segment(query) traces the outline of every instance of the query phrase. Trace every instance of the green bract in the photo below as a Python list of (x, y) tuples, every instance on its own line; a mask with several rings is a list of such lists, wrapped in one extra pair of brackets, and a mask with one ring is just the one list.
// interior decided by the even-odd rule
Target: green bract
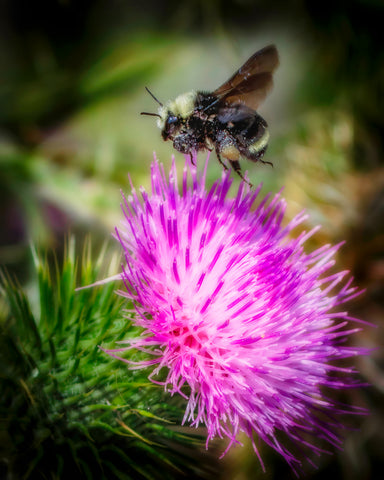
[(117, 264), (103, 250), (96, 261), (92, 261), (90, 244), (86, 245), (80, 263), (75, 262), (75, 243), (70, 240), (61, 266), (55, 259), (54, 267), (50, 267), (50, 262), (34, 253), (34, 261), (38, 283), (36, 295), (27, 295), (7, 274), (2, 274), (0, 306), (1, 329), (0, 340), (1, 375), (0, 380), (0, 411), (2, 427), (0, 431), (0, 476), (21, 479), (61, 478), (136, 479), (176, 478), (180, 476), (205, 477), (206, 467), (197, 459), (199, 443), (198, 437), (183, 433), (177, 425), (181, 423), (182, 412), (174, 400), (165, 399), (163, 390), (149, 382), (145, 372), (128, 370), (122, 362), (114, 361), (99, 349), (99, 345), (125, 338), (130, 328), (123, 317), (122, 304), (124, 300), (113, 294), (116, 282), (76, 291), (76, 287), (90, 285), (107, 273), (105, 265)]

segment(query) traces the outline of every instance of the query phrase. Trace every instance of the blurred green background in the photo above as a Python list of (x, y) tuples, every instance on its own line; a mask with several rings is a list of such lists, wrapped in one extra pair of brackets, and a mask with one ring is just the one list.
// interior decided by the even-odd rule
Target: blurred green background
[[(347, 240), (338, 258), (339, 268), (351, 269), (357, 284), (368, 291), (349, 307), (353, 314), (380, 326), (366, 331), (355, 340), (361, 345), (383, 345), (384, 281), (384, 39), (382, 31), (384, 8), (382, 0), (318, 1), (187, 0), (183, 2), (172, 0), (136, 2), (127, 0), (1, 0), (0, 9), (0, 264), (16, 275), (21, 283), (28, 285), (31, 267), (30, 242), (61, 256), (66, 235), (72, 231), (81, 247), (82, 239), (89, 234), (95, 246), (104, 242), (120, 219), (120, 189), (129, 192), (128, 172), (135, 185), (149, 187), (149, 168), (154, 152), (168, 166), (174, 153), (181, 167), (184, 156), (173, 151), (171, 142), (163, 142), (153, 118), (140, 116), (140, 111), (156, 111), (156, 104), (143, 88), (147, 85), (162, 102), (191, 89), (213, 90), (231, 75), (253, 52), (272, 42), (278, 46), (281, 64), (275, 76), (275, 88), (259, 110), (271, 129), (271, 141), (265, 159), (274, 163), (274, 167), (242, 161), (253, 184), (264, 182), (264, 193), (285, 187), (289, 219), (304, 208), (309, 212), (308, 228), (321, 223), (323, 230), (312, 240), (313, 246)], [(383, 357), (380, 348), (368, 359), (359, 361), (363, 379), (373, 385), (367, 390), (351, 393), (350, 401), (369, 407), (372, 415), (355, 422), (362, 428), (347, 435), (344, 452), (318, 459), (319, 471), (308, 470), (308, 478), (322, 478), (326, 475), (351, 479), (381, 478), (384, 458)], [(219, 477), (239, 480), (257, 478), (260, 466), (249, 448), (237, 448), (222, 461)], [(292, 475), (276, 454), (264, 451), (267, 473), (259, 478), (281, 478)], [(212, 183), (222, 172), (213, 155), (209, 165), (208, 181)], [(205, 154), (200, 155), (200, 165), (204, 164)]]

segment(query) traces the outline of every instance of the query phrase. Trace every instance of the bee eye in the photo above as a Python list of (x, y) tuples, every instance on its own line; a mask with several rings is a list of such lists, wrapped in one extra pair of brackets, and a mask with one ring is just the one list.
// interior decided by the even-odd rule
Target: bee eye
[(174, 124), (178, 122), (178, 117), (177, 117), (173, 115), (169, 115), (167, 118), (166, 123), (167, 126), (169, 126)]
[(178, 128), (180, 123), (180, 121), (178, 117), (174, 115), (170, 114), (169, 113), (165, 121), (164, 127), (162, 133), (163, 139), (166, 140), (171, 137)]

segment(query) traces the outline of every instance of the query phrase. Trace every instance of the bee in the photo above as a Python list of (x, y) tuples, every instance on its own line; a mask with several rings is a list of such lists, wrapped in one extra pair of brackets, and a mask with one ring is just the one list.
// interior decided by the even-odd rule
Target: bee
[(175, 149), (184, 154), (189, 154), (193, 164), (193, 154), (203, 150), (215, 151), (219, 162), (227, 169), (223, 159), (227, 160), (233, 169), (244, 181), (239, 160), (243, 157), (254, 162), (271, 163), (262, 160), (268, 146), (269, 136), (267, 122), (255, 111), (273, 86), (272, 74), (279, 64), (277, 49), (273, 44), (256, 52), (223, 84), (213, 92), (193, 91), (179, 95), (176, 99), (163, 105), (146, 86), (146, 90), (159, 105), (158, 113), (141, 112), (141, 114), (154, 116), (158, 117), (157, 123), (164, 141), (171, 140)]

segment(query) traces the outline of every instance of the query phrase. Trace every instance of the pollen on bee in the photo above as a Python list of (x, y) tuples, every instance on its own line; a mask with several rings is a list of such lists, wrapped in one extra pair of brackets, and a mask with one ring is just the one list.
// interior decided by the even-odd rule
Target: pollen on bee
[(240, 153), (238, 149), (233, 145), (230, 145), (225, 147), (220, 151), (221, 155), (229, 160), (236, 161), (234, 160), (239, 160), (240, 157)]

